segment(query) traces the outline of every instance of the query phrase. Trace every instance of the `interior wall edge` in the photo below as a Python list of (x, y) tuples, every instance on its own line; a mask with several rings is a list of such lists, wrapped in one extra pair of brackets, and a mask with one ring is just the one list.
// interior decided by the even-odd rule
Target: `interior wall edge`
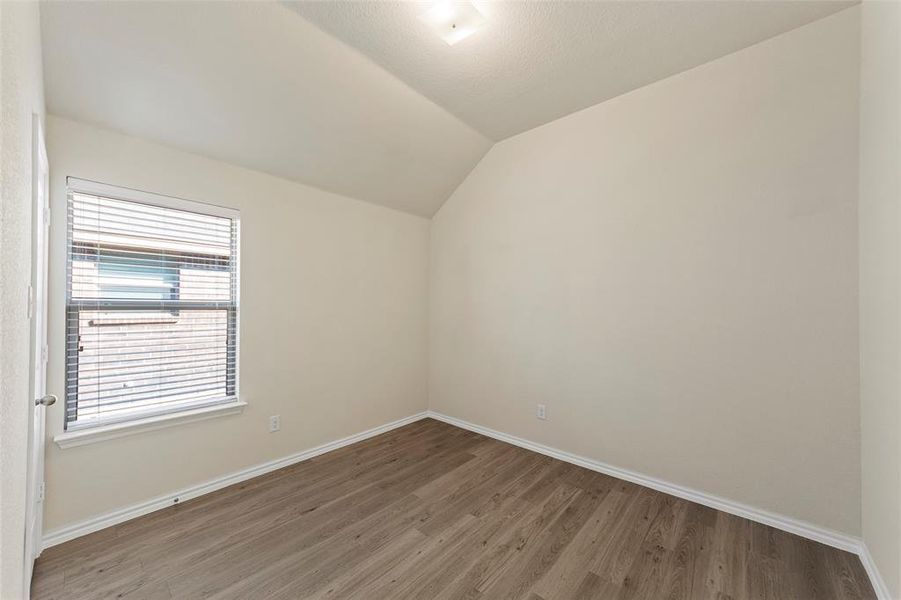
[(860, 559), (880, 600), (893, 600), (891, 595), (865, 543), (860, 538), (801, 520), (768, 511), (618, 467), (502, 432), (429, 409), (427, 416), (431, 418), (572, 464), (640, 485), (686, 500), (759, 523), (857, 555)]
[(770, 526), (848, 552), (859, 553), (861, 545), (860, 538), (798, 519), (779, 514), (637, 472), (579, 455), (486, 427), (436, 411), (428, 410), (428, 416), (437, 420), (585, 468), (662, 492), (724, 512)]
[(901, 3), (890, 1), (863, 1), (861, 8), (860, 80), (859, 194), (858, 208), (859, 220), (859, 349), (861, 412), (861, 533), (872, 563), (879, 566), (887, 597), (901, 598), (901, 433), (901, 290), (901, 132)]
[(880, 600), (894, 600), (892, 595), (876, 563), (871, 554), (865, 541), (861, 540), (858, 555), (864, 567), (876, 594)]

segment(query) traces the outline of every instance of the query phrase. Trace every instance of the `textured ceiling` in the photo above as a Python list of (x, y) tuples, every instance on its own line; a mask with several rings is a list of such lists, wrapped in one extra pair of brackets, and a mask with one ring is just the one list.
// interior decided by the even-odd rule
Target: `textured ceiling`
[(496, 141), (713, 59), (847, 7), (855, 2), (746, 0), (699, 2), (690, 0), (607, 2), (485, 2), (478, 4), (489, 19), (483, 30), (449, 47), (417, 17), (431, 2), (340, 1), (326, 2), (41, 2), (46, 97), (48, 111), (422, 216), (431, 216)]
[(358, 53), (278, 3), (53, 2), (41, 4), (46, 96), (49, 112), (106, 127), (354, 197), (425, 216), (432, 215), (491, 145), (490, 141)]
[(287, 2), (288, 7), (357, 49), (491, 139), (500, 140), (761, 41), (850, 6), (855, 2), (762, 0), (573, 2), (561, 1), (524, 2), (475, 2), (489, 19), (486, 27), (450, 47), (417, 18), (432, 2)]

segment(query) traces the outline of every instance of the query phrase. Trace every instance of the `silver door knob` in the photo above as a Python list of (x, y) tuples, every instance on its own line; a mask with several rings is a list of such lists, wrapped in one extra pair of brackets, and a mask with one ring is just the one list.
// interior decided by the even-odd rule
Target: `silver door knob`
[(57, 400), (57, 396), (52, 394), (48, 394), (41, 398), (35, 400), (35, 405), (52, 406)]

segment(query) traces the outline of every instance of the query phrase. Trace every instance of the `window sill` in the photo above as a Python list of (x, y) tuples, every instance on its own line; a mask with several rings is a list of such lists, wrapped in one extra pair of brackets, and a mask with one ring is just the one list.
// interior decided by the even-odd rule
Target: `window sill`
[(65, 449), (104, 441), (197, 421), (223, 416), (238, 414), (242, 412), (247, 403), (242, 401), (237, 401), (224, 404), (206, 407), (169, 414), (145, 418), (127, 422), (104, 425), (59, 434), (54, 437), (54, 441), (60, 448)]

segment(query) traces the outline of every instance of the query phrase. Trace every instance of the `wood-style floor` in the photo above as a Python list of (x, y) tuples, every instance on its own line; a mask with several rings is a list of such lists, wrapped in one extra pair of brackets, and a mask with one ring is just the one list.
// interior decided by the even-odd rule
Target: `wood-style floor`
[(251, 599), (326, 598), (385, 599), (486, 599), (773, 598), (875, 598), (858, 557), (784, 532), (562, 462), (432, 420), (423, 421), (47, 550), (36, 564), (32, 598)]

